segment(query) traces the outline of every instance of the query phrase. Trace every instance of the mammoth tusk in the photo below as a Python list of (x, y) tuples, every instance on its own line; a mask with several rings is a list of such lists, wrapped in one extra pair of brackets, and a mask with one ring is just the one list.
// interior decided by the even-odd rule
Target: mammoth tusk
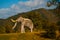
[(17, 21), (14, 26), (11, 28), (14, 29), (16, 27), (17, 23)]
[(12, 22), (16, 22), (16, 20), (11, 19)]

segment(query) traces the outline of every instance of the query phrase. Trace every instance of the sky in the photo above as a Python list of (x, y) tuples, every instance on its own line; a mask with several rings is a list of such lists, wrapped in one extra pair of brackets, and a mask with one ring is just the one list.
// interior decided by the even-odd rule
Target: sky
[(19, 13), (26, 12), (36, 9), (43, 8), (50, 9), (54, 9), (56, 7), (54, 6), (48, 7), (47, 8), (46, 3), (48, 0), (0, 0), (0, 18), (4, 18), (4, 19), (17, 14)]

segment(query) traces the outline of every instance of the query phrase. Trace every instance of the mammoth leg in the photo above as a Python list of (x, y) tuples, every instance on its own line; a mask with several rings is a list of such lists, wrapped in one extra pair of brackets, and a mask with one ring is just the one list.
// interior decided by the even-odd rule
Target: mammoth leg
[(30, 28), (32, 33), (33, 29), (33, 28)]
[(33, 30), (33, 25), (31, 25), (30, 27), (31, 33)]
[(22, 23), (21, 26), (21, 33), (25, 33), (24, 23)]
[(31, 33), (33, 31), (32, 27), (31, 29)]

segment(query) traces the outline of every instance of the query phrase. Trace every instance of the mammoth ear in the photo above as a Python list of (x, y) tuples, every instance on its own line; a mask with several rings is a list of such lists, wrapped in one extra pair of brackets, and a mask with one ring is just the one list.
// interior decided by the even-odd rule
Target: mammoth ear
[(16, 20), (11, 19), (12, 22), (16, 22)]

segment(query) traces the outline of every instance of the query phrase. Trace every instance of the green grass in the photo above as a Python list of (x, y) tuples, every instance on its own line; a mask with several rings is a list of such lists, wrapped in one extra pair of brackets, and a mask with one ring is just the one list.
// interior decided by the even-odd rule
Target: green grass
[(0, 40), (49, 40), (51, 39), (46, 39), (41, 37), (35, 34), (40, 34), (36, 32), (33, 33), (14, 33), (4, 34), (0, 34)]

